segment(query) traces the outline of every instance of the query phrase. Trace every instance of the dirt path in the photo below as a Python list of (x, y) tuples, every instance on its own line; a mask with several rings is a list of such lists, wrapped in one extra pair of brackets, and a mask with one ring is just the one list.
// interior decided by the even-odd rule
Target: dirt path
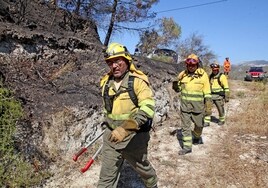
[[(205, 127), (203, 131), (203, 138), (204, 144), (200, 145), (193, 145), (193, 152), (184, 156), (179, 156), (178, 152), (180, 148), (176, 135), (172, 135), (170, 134), (178, 129), (179, 121), (178, 117), (174, 117), (169, 119), (160, 126), (157, 127), (156, 131), (151, 133), (151, 140), (149, 146), (149, 157), (157, 172), (159, 180), (158, 188), (162, 188), (207, 187), (244, 187), (238, 184), (234, 184), (226, 185), (225, 182), (218, 182), (222, 177), (216, 178), (214, 176), (224, 176), (224, 170), (225, 171), (222, 159), (226, 158), (224, 151), (224, 141), (226, 137), (232, 137), (235, 135), (229, 135), (228, 128), (233, 126), (233, 122), (228, 120), (235, 114), (243, 110), (243, 106), (247, 105), (248, 99), (246, 95), (244, 98), (238, 98), (233, 94), (230, 101), (225, 107), (227, 115), (226, 120), (226, 124), (222, 126), (217, 125), (216, 123), (212, 122), (209, 127)], [(89, 171), (83, 174), (79, 173), (79, 168), (83, 167), (83, 163), (73, 164), (74, 162), (70, 161), (72, 164), (72, 169), (68, 168), (61, 174), (57, 174), (45, 187), (83, 187), (94, 188), (97, 184), (100, 167), (100, 160), (96, 161)], [(122, 174), (127, 174), (126, 176), (122, 176), (119, 183), (119, 188), (142, 188), (144, 187), (139, 178), (131, 168), (126, 164), (123, 170)], [(247, 90), (242, 82), (236, 81), (232, 81), (232, 88), (235, 88), (235, 92), (246, 92)], [(214, 107), (212, 116), (219, 117)], [(215, 174), (215, 168), (219, 168), (219, 174)]]
[[(210, 180), (207, 178), (203, 178), (210, 172), (206, 172), (208, 165), (212, 165), (214, 153), (218, 152), (213, 150), (217, 144), (222, 144), (220, 142), (227, 133), (226, 127), (232, 125), (228, 123), (228, 120), (224, 126), (219, 126), (217, 123), (211, 122), (210, 126), (203, 129), (203, 135), (202, 135), (204, 144), (200, 145), (193, 145), (193, 152), (184, 156), (179, 156), (178, 152), (180, 148), (176, 135), (171, 137), (169, 133), (176, 129), (178, 127), (173, 125), (176, 121), (171, 121), (170, 124), (174, 126), (167, 127), (169, 126), (155, 132), (152, 138), (152, 143), (159, 143), (157, 144), (151, 144), (150, 154), (154, 165), (157, 170), (159, 178), (159, 187), (167, 188), (184, 187), (202, 187), (202, 185), (207, 185)], [(227, 113), (227, 118), (232, 115), (232, 113), (240, 107), (240, 102), (235, 99), (231, 99), (232, 106), (228, 104), (226, 105)], [(218, 116), (215, 107), (213, 110), (213, 116)], [(176, 120), (178, 124), (180, 120)]]

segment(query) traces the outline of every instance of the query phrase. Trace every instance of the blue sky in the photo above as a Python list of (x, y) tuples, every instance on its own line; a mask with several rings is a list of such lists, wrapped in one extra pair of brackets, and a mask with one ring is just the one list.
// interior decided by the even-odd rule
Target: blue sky
[[(157, 12), (157, 18), (164, 17), (171, 17), (181, 26), (182, 32), (181, 39), (189, 37), (192, 33), (197, 32), (198, 34), (203, 36), (204, 42), (218, 57), (218, 62), (223, 62), (225, 57), (229, 57), (233, 64), (238, 64), (245, 61), (260, 60), (264, 60), (268, 61), (268, 0), (197, 0), (161, 0), (157, 5), (153, 6), (152, 11)], [(128, 48), (131, 53), (134, 53), (135, 46), (139, 40), (138, 34), (125, 32), (115, 35), (111, 40), (111, 42), (118, 42), (124, 44)], [(200, 6), (195, 5), (200, 5), (210, 3), (212, 4)], [(197, 7), (186, 8), (191, 6), (195, 6)], [(174, 9), (179, 9), (177, 10), (171, 11)]]

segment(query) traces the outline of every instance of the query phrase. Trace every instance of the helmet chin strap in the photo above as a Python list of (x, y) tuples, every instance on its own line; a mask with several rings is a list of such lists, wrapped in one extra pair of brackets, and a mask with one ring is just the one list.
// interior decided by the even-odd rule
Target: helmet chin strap
[(123, 79), (125, 76), (129, 71), (128, 68), (120, 77), (120, 79)]

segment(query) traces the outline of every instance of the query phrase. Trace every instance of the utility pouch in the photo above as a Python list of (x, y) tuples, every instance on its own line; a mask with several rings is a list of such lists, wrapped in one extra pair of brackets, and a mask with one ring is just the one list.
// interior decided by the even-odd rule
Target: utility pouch
[(224, 97), (225, 97), (225, 92), (223, 91), (219, 91), (221, 92), (212, 92), (212, 94), (218, 95)]
[(224, 91), (220, 91), (219, 94), (220, 96), (225, 97), (225, 92)]
[(151, 130), (152, 126), (152, 123), (153, 121), (150, 117), (147, 122), (146, 122), (142, 125), (141, 125), (139, 130), (136, 132), (149, 132)]

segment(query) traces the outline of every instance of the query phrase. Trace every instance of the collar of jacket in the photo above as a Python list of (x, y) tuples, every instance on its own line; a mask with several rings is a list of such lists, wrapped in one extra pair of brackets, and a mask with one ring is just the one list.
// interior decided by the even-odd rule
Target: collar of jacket
[(211, 76), (212, 74), (212, 78), (218, 78), (220, 76), (220, 72), (218, 72), (215, 76), (212, 72)]
[(202, 77), (205, 71), (203, 71), (205, 70), (201, 68), (197, 68), (194, 73), (189, 73), (188, 70), (185, 70), (185, 71), (186, 76), (193, 77), (197, 77), (195, 78)]

